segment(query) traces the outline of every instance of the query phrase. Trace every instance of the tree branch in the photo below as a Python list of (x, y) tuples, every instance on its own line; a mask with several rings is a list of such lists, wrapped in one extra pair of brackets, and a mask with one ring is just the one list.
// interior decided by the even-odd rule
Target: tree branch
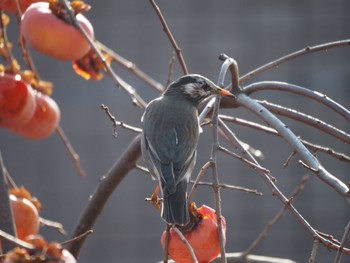
[[(127, 148), (106, 174), (106, 175), (101, 178), (100, 182), (85, 208), (75, 229), (72, 238), (76, 237), (92, 229), (95, 222), (103, 210), (104, 207), (110, 196), (115, 190), (123, 179), (132, 169), (136, 167), (137, 162), (141, 154), (140, 143), (141, 135), (137, 135), (129, 145)], [(77, 258), (81, 248), (87, 236), (82, 237), (68, 246), (68, 250)]]

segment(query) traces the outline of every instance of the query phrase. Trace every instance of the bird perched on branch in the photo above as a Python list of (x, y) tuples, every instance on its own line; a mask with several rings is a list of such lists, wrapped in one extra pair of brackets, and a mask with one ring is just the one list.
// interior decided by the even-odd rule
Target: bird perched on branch
[(228, 91), (221, 88), (208, 79), (202, 76), (194, 74), (186, 75), (171, 83), (160, 97), (153, 100), (149, 103), (142, 117), (143, 127), (143, 132), (141, 142), (142, 155), (150, 172), (153, 177), (158, 178), (163, 198), (161, 214), (163, 219), (169, 224), (186, 225), (189, 220), (189, 214), (187, 204), (187, 185), (196, 161), (196, 151), (200, 130), (197, 107), (202, 100), (214, 94), (233, 97), (234, 95)]

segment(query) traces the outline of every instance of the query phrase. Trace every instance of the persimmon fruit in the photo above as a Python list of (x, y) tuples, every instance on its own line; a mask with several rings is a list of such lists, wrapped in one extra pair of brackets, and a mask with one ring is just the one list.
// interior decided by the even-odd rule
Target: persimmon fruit
[(18, 238), (24, 240), (27, 236), (35, 234), (39, 232), (40, 225), (39, 214), (37, 209), (32, 202), (25, 198), (19, 198), (14, 195), (10, 194), (10, 200), (15, 224)]
[(0, 127), (16, 129), (22, 126), (31, 119), (34, 113), (35, 109), (35, 96), (34, 91), (30, 85), (22, 80), (20, 75), (0, 74)]
[(49, 136), (54, 132), (57, 127), (59, 123), (60, 117), (60, 111), (58, 106), (56, 102), (50, 97), (46, 95), (36, 91), (35, 98), (36, 102), (36, 106), (35, 111), (32, 117), (28, 122), (18, 129), (13, 129), (17, 134), (29, 139), (43, 139)]
[[(60, 60), (72, 61), (82, 57), (90, 50), (90, 45), (81, 32), (73, 25), (65, 21), (54, 14), (50, 8), (50, 4), (46, 2), (37, 2), (30, 5), (24, 13), (21, 20), (20, 29), (21, 33), (27, 42), (34, 50)], [(93, 38), (94, 34), (93, 27), (87, 18), (80, 13), (75, 16), (78, 22), (89, 36)]]
[[(208, 263), (215, 259), (220, 253), (220, 241), (219, 239), (217, 217), (214, 209), (204, 205), (197, 210), (200, 216), (200, 219), (196, 225), (188, 232), (183, 233), (185, 237), (193, 249), (199, 263)], [(192, 257), (185, 243), (180, 238), (176, 232), (171, 228), (169, 233), (168, 248), (168, 253), (170, 257), (178, 263), (186, 263), (193, 262)], [(163, 249), (165, 248), (166, 232), (165, 230), (161, 237), (161, 242)], [(226, 226), (225, 218), (222, 218), (222, 225), (225, 239)]]

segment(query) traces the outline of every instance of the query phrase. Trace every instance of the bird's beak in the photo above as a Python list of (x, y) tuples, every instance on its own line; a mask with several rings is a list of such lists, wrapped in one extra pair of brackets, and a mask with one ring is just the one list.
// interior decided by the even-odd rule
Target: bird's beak
[(215, 93), (216, 93), (224, 97), (234, 97), (236, 96), (229, 91), (224, 89), (217, 86), (215, 86)]

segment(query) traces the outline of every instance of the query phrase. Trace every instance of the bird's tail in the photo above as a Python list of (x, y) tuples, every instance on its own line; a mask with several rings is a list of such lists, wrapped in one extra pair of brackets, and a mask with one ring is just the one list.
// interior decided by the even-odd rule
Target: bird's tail
[(175, 192), (169, 195), (165, 193), (163, 195), (162, 218), (169, 224), (186, 225), (189, 220), (189, 213), (187, 205), (187, 184), (186, 180), (184, 180), (178, 184)]

